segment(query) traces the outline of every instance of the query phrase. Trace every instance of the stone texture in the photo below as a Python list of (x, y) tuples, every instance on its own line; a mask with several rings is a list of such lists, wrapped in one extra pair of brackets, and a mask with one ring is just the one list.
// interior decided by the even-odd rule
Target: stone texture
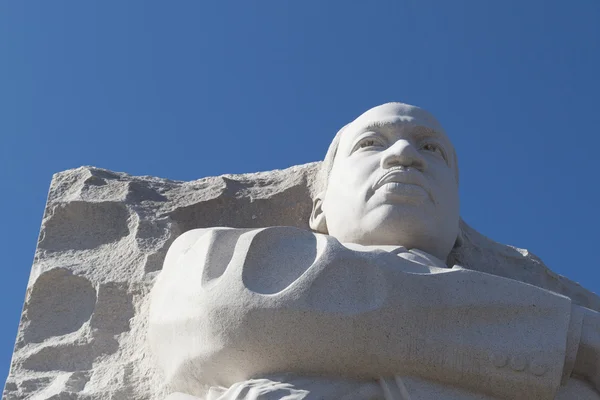
[[(290, 227), (269, 227), (258, 229), (211, 228), (187, 231), (173, 243), (151, 294), (148, 340), (172, 390), (206, 399), (206, 385), (216, 390), (227, 389), (216, 400), (261, 400), (265, 398), (250, 393), (282, 392), (281, 383), (297, 393), (271, 397), (279, 399), (366, 400), (361, 396), (351, 395), (357, 387), (389, 380), (388, 389), (402, 388), (407, 377), (419, 377), (423, 380), (404, 396), (384, 397), (385, 390), (372, 399), (516, 400), (553, 400), (560, 386), (566, 360), (576, 356), (565, 352), (565, 342), (580, 337), (581, 319), (573, 317), (571, 299), (525, 283), (455, 266), (450, 268), (424, 251), (412, 249), (341, 244), (335, 237)], [(462, 390), (433, 397), (421, 397), (420, 393), (431, 390), (433, 382)], [(507, 362), (497, 363), (498, 354), (507, 358)], [(256, 389), (256, 379), (268, 379)], [(238, 394), (240, 389), (249, 393), (244, 397)], [(314, 381), (315, 374), (323, 378)]]
[[(4, 399), (164, 399), (166, 394), (147, 347), (146, 339), (148, 307), (147, 296), (161, 267), (168, 247), (177, 236), (190, 229), (217, 226), (244, 227), (251, 228), (278, 225), (287, 225), (307, 229), (318, 162), (286, 169), (259, 173), (205, 178), (190, 182), (180, 182), (150, 177), (136, 177), (94, 168), (84, 167), (55, 174), (52, 182), (30, 278), (10, 372), (3, 394)], [(600, 311), (600, 299), (577, 284), (552, 272), (535, 256), (524, 250), (496, 243), (480, 234), (461, 221), (464, 244), (449, 255), (449, 261), (473, 269), (519, 280), (568, 295), (578, 304)]]

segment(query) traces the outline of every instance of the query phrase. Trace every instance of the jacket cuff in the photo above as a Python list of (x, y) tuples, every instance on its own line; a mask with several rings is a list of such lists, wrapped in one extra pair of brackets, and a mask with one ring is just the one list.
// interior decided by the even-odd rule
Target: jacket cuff
[(574, 367), (580, 342), (584, 315), (584, 311), (583, 307), (573, 304), (572, 303), (570, 323), (567, 337), (565, 357), (565, 363), (563, 369), (561, 384), (565, 385), (570, 377)]

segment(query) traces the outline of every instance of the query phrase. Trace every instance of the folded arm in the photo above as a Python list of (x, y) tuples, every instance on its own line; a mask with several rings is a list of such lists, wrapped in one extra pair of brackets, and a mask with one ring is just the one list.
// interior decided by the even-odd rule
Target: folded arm
[(563, 375), (570, 371), (595, 376), (589, 356), (579, 356), (579, 344), (593, 347), (596, 342), (589, 329), (593, 317), (577, 319), (583, 313), (571, 312), (571, 299), (524, 283), (479, 272), (456, 268), (444, 270), (434, 267), (428, 269), (389, 253), (368, 253), (346, 249), (334, 238), (288, 227), (276, 227), (254, 230), (221, 228), (189, 231), (173, 243), (153, 292), (150, 323), (150, 340), (173, 386), (192, 394), (190, 376), (201, 379), (203, 384), (225, 386), (269, 373), (291, 372), (363, 378), (410, 374), (509, 398), (519, 391), (537, 399), (553, 399)]

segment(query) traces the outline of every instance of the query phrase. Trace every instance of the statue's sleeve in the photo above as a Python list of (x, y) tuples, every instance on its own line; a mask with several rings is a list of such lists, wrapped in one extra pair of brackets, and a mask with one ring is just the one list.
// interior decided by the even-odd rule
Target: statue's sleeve
[(567, 297), (517, 281), (457, 267), (445, 269), (425, 266), (386, 252), (363, 252), (346, 249), (335, 238), (289, 227), (274, 227), (250, 230), (219, 228), (190, 231), (174, 242), (152, 292), (149, 336), (150, 344), (172, 387), (192, 395), (196, 384), (230, 387), (233, 383), (274, 373), (292, 372), (361, 379), (374, 379), (396, 375), (415, 376), (504, 398), (553, 399), (561, 382), (571, 315), (571, 301)]

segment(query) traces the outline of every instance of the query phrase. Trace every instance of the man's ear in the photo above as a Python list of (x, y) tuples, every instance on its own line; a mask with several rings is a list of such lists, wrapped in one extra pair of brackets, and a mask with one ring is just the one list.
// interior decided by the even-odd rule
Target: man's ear
[(312, 230), (317, 232), (326, 234), (328, 233), (326, 221), (324, 212), (322, 207), (325, 194), (323, 191), (314, 198), (312, 210), (309, 222), (309, 225)]

